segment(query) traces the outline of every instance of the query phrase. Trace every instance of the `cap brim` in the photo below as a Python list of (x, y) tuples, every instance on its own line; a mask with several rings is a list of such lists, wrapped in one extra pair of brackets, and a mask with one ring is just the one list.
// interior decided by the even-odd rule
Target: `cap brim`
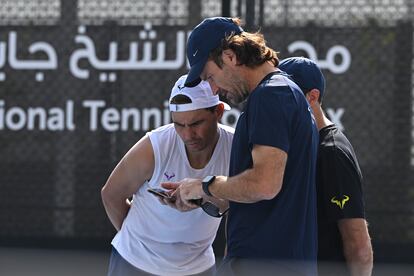
[(201, 82), (201, 80), (200, 76), (208, 59), (208, 55), (207, 57), (202, 59), (193, 65), (191, 67), (187, 77), (184, 85), (187, 87), (193, 87), (197, 85)]

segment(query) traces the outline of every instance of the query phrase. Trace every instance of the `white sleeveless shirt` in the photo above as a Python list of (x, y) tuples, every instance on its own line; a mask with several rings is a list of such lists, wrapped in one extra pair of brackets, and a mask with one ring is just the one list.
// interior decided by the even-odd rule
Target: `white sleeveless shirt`
[(186, 212), (182, 212), (161, 204), (155, 196), (147, 192), (148, 188), (160, 187), (160, 183), (169, 181), (176, 182), (186, 178), (202, 178), (208, 175), (228, 175), (231, 147), (234, 129), (220, 124), (219, 129), (220, 136), (209, 163), (202, 169), (195, 169), (190, 166), (183, 141), (176, 133), (173, 124), (161, 127), (148, 133), (153, 148), (155, 160), (154, 172), (151, 180), (144, 183), (133, 196), (133, 202), (120, 230), (113, 239), (112, 244), (123, 258), (131, 264), (140, 269), (153, 274), (164, 275), (184, 275), (201, 273), (215, 264), (215, 258), (212, 246), (220, 223), (220, 219), (209, 216), (200, 208)]

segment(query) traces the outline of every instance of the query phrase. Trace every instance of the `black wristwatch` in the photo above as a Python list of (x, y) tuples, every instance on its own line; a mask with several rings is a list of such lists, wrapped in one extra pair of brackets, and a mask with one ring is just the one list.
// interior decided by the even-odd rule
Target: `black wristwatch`
[(209, 189), (209, 185), (214, 182), (214, 181), (216, 177), (217, 176), (206, 176), (202, 181), (202, 188), (205, 194), (209, 196), (214, 196), (210, 193)]

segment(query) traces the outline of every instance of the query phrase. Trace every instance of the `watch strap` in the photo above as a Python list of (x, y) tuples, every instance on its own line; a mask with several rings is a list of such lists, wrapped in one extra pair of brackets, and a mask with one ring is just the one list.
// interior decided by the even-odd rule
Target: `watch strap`
[(205, 194), (212, 197), (213, 196), (210, 192), (209, 189), (209, 185), (214, 182), (214, 181), (216, 177), (214, 176), (206, 176), (202, 181), (202, 188)]

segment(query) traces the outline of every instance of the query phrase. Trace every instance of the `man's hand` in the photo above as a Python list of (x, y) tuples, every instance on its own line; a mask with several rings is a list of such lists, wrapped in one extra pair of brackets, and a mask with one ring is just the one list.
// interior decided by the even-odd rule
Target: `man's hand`
[(181, 211), (189, 211), (199, 207), (193, 200), (203, 198), (205, 195), (202, 189), (201, 183), (201, 179), (192, 179), (186, 178), (179, 182), (167, 182), (161, 183), (162, 187), (169, 190), (175, 190), (172, 194), (176, 199), (174, 203), (165, 201), (166, 204)]

